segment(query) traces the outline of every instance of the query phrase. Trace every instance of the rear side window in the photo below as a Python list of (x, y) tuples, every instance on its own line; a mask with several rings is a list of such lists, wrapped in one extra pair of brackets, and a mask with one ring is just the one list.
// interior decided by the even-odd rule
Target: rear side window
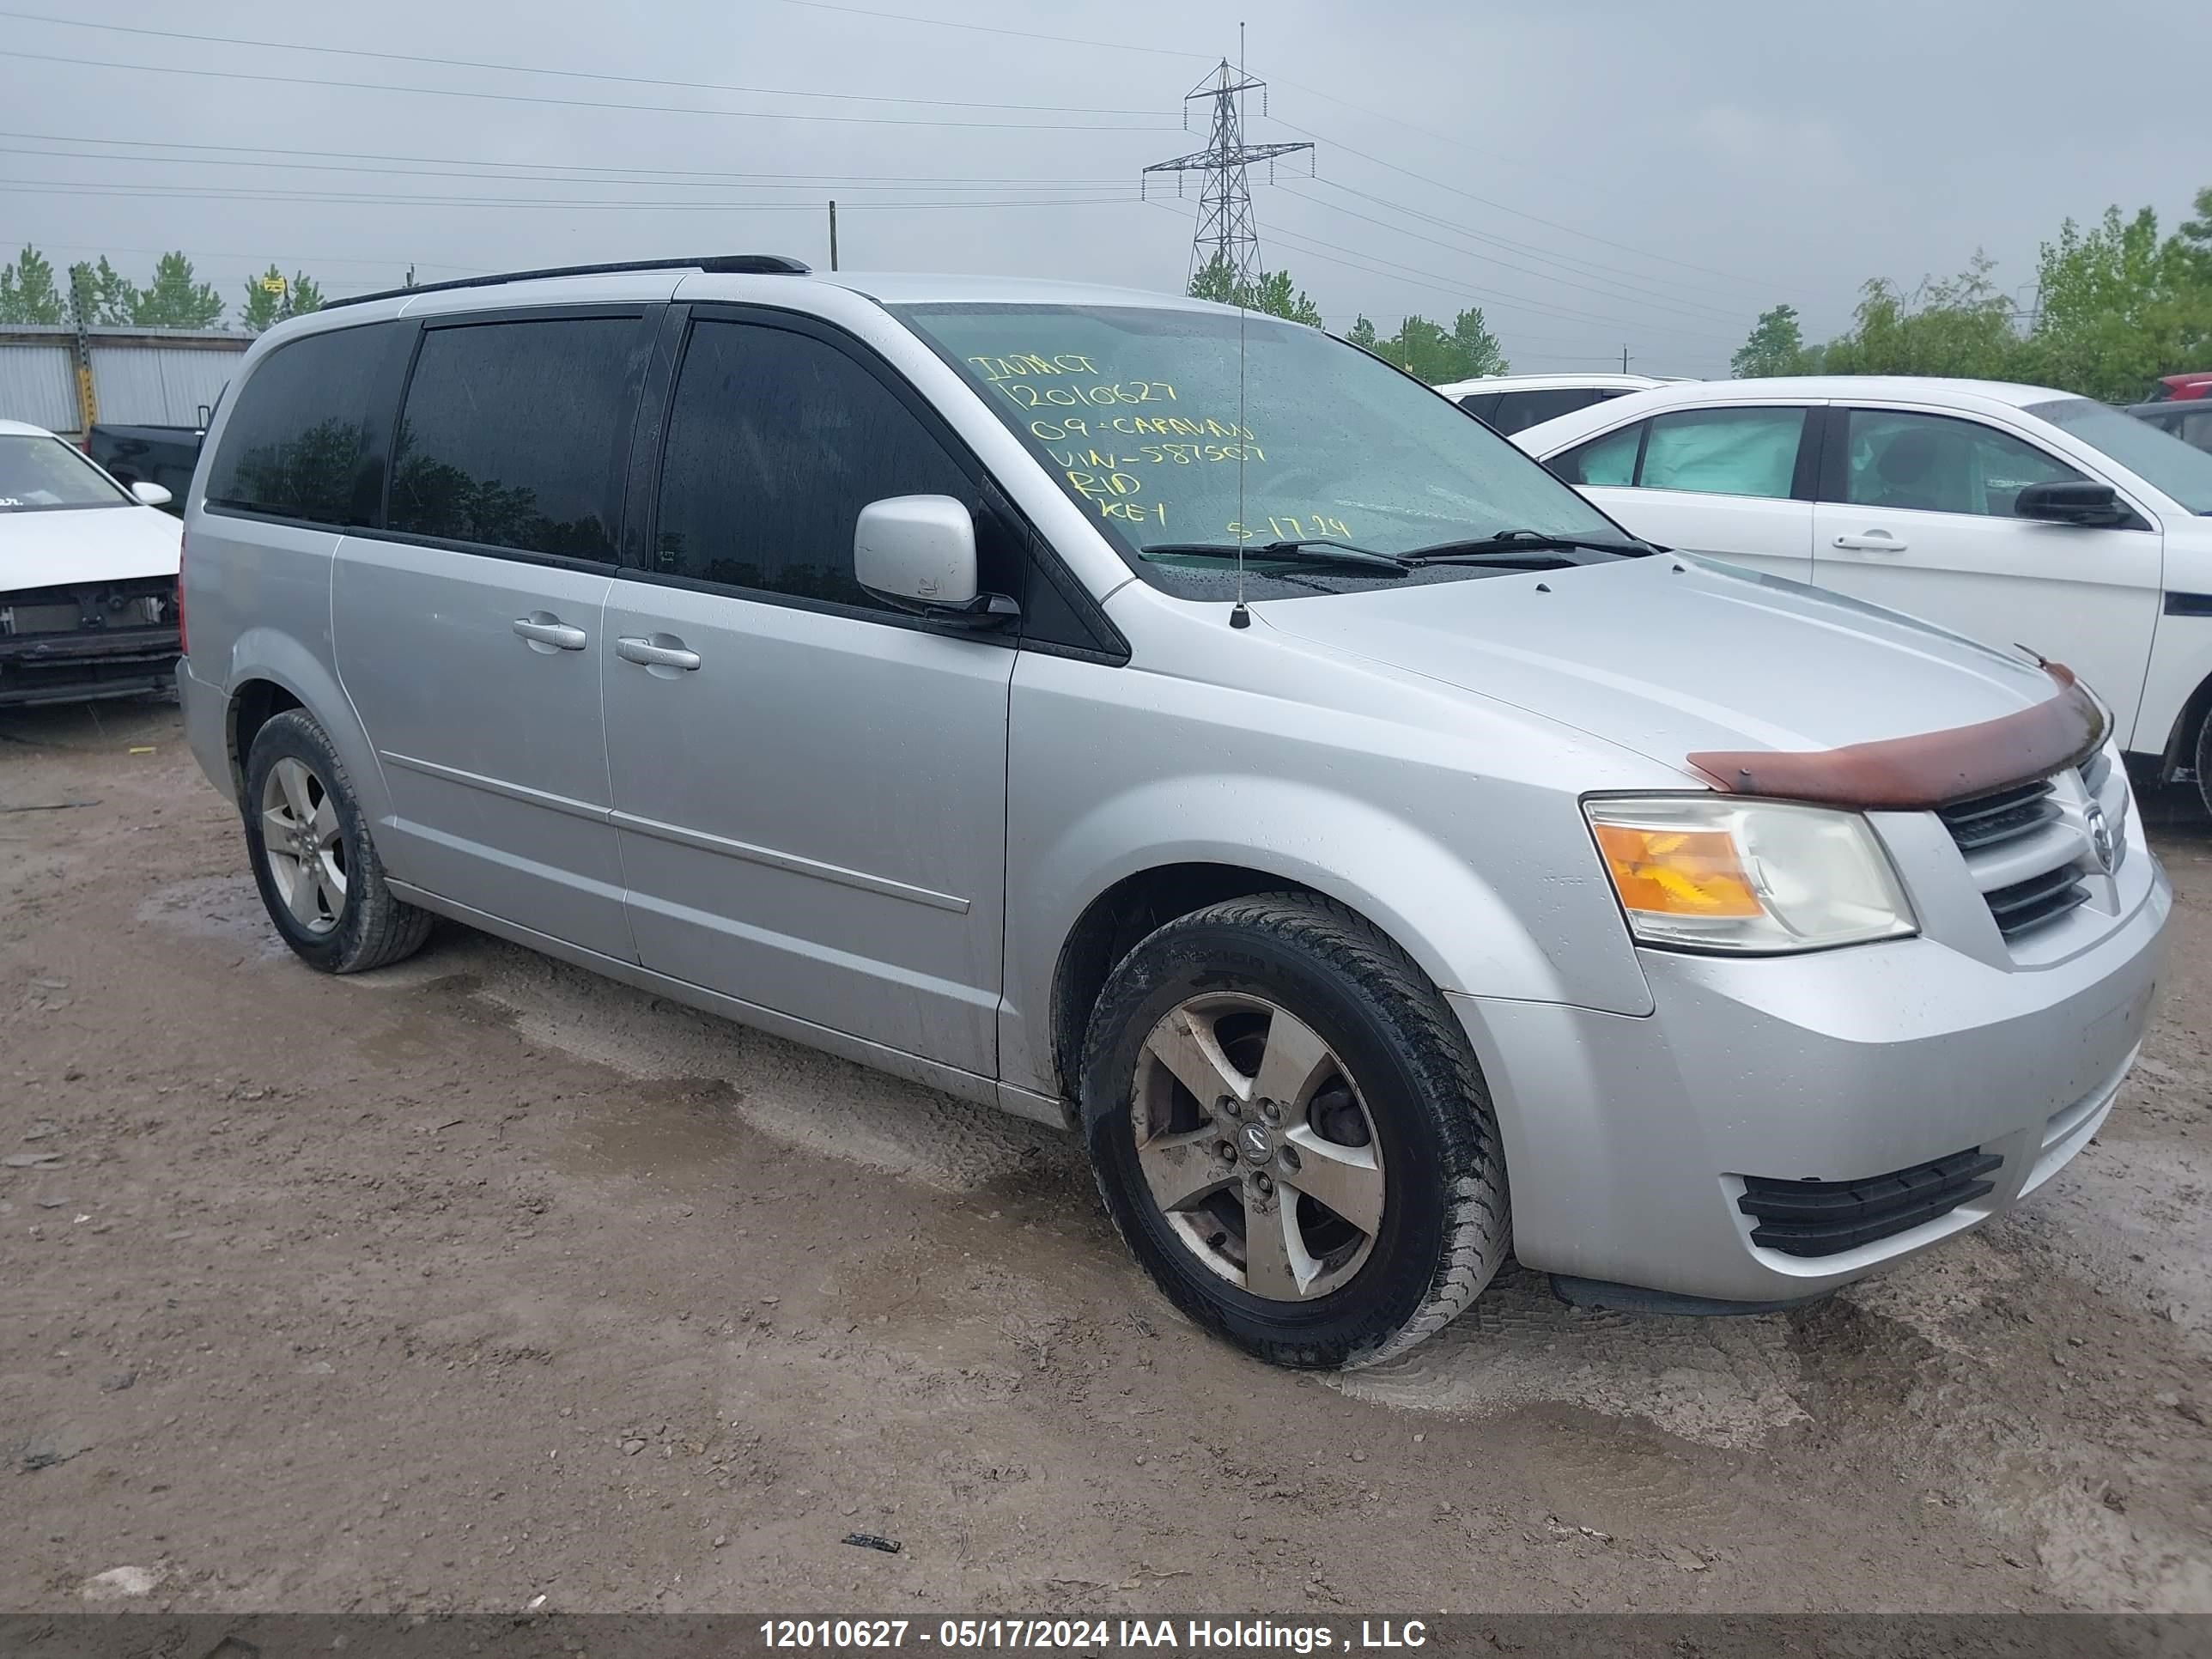
[(1468, 394), (1458, 399), (1462, 407), (1487, 423), (1494, 424), (1501, 394), (1493, 392), (1484, 394)]
[(648, 338), (639, 318), (568, 318), (438, 327), (426, 330), (409, 385), (397, 440), (387, 526), (393, 532), (611, 563), (616, 558), (622, 498), (621, 480)]
[(1604, 393), (1589, 388), (1548, 388), (1501, 393), (1489, 423), (1501, 434), (1510, 434), (1602, 400)]
[(276, 349), (243, 386), (210, 470), (207, 504), (335, 526), (363, 522), (374, 513), (376, 483), (362, 474), (372, 463), (376, 435), (389, 427), (389, 410), (373, 408), (379, 376), (404, 325), (377, 324), (311, 335)]
[(1553, 459), (1548, 465), (1555, 474), (1568, 483), (1583, 485), (1625, 487), (1633, 484), (1641, 444), (1647, 422), (1640, 422), (1589, 441)]
[(837, 604), (881, 608), (858, 584), (853, 568), (854, 532), (861, 507), (881, 498), (918, 494), (947, 495), (973, 504), (976, 493), (966, 472), (909, 409), (874, 374), (824, 339), (785, 329), (704, 319), (696, 324), (683, 362), (665, 443), (653, 568), (659, 573)]
[(1653, 417), (1637, 482), (1643, 488), (1779, 499), (1790, 497), (1807, 410), (1799, 407), (1690, 410)]

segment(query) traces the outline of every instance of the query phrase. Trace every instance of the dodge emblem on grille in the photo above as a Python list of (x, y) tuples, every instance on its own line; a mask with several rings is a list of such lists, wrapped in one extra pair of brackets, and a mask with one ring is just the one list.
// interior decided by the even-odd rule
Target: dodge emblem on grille
[(2107, 818), (2098, 803), (2091, 801), (2085, 809), (2085, 822), (2093, 851), (2101, 871), (2109, 875), (2113, 872), (2115, 862), (2115, 848), (2111, 829)]

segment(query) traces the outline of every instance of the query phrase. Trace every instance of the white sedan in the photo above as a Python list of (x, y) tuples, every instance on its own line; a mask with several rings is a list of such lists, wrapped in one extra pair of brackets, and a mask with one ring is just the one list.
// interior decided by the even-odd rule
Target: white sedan
[(1667, 547), (1711, 556), (1918, 616), (2002, 649), (2020, 645), (2072, 667), (2112, 709), (2124, 745), (2170, 781), (2194, 778), (2212, 805), (2212, 455), (2120, 411), (2062, 392), (2009, 384), (1910, 378), (1814, 377), (1676, 384), (1635, 393), (1531, 427), (1511, 439), (1640, 536)]
[(81, 701), (157, 691), (171, 684), (180, 647), (177, 596), (181, 526), (156, 509), (171, 494), (159, 484), (139, 483), (128, 489), (52, 432), (16, 422), (0, 421), (0, 705)]

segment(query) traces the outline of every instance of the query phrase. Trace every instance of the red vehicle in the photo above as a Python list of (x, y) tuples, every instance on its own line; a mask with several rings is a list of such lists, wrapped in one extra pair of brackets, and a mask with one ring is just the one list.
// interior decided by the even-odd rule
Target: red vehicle
[(2212, 371), (2179, 374), (2161, 377), (2146, 401), (2155, 402), (2212, 399)]

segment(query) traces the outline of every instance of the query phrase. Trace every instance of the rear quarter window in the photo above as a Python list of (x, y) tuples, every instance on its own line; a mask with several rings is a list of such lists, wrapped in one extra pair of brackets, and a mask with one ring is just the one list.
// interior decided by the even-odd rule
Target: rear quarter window
[(363, 522), (374, 513), (378, 481), (363, 476), (391, 423), (391, 411), (379, 407), (379, 386), (409, 324), (380, 323), (311, 335), (276, 348), (242, 386), (209, 471), (207, 505), (335, 526)]

